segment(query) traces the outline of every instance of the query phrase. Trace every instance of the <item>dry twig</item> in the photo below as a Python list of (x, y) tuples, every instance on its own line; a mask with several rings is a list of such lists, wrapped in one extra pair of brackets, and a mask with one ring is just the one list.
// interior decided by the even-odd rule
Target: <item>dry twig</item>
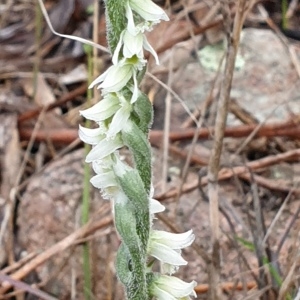
[[(299, 160), (300, 156), (300, 149), (291, 150), (286, 152), (275, 155), (271, 155), (267, 157), (253, 161), (248, 163), (244, 166), (238, 166), (231, 168), (224, 168), (219, 171), (218, 176), (218, 180), (226, 180), (236, 175), (247, 174), (249, 169), (253, 171), (260, 169), (286, 161), (293, 160)], [(207, 185), (208, 181), (208, 177), (204, 175), (200, 183), (196, 180), (190, 184), (186, 184), (183, 188), (183, 193), (188, 193), (194, 190), (199, 187), (199, 184), (203, 185)], [(161, 200), (160, 201), (176, 197), (178, 190), (176, 189), (172, 189), (166, 193), (155, 195), (155, 199)]]
[[(40, 265), (44, 263), (52, 257), (60, 252), (64, 251), (64, 250), (73, 245), (76, 240), (84, 237), (94, 232), (99, 229), (109, 225), (113, 222), (111, 217), (106, 217), (96, 222), (91, 222), (87, 224), (75, 231), (64, 239), (57, 243), (40, 254), (36, 256), (29, 262), (24, 265), (17, 271), (10, 275), (10, 278), (14, 280), (19, 280), (23, 278)], [(2, 295), (12, 286), (10, 282), (4, 281), (0, 290), (0, 295)]]
[(221, 299), (221, 291), (219, 285), (221, 268), (220, 270), (219, 227), (219, 213), (218, 178), (223, 141), (230, 98), (230, 93), (234, 69), (236, 56), (239, 44), (240, 36), (244, 18), (244, 12), (246, 4), (246, 0), (238, 0), (237, 9), (234, 21), (233, 30), (231, 33), (231, 18), (229, 5), (229, 1), (223, 1), (222, 6), (225, 31), (228, 46), (225, 65), (224, 77), (220, 92), (220, 98), (218, 104), (218, 109), (215, 123), (214, 140), (214, 144), (208, 167), (208, 193), (210, 204), (211, 243), (212, 253), (212, 262), (210, 265), (210, 299), (214, 300)]

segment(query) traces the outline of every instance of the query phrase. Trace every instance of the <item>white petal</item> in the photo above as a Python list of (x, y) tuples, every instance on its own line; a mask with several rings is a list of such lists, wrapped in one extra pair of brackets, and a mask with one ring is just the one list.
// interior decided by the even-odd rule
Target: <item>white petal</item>
[(133, 168), (130, 167), (122, 161), (117, 157), (116, 156), (115, 164), (113, 166), (114, 171), (116, 174), (116, 176), (121, 177), (125, 175), (123, 174), (125, 174)]
[(173, 249), (181, 249), (191, 245), (195, 238), (195, 237), (192, 230), (190, 230), (184, 233), (173, 233), (162, 231), (153, 230), (151, 234), (151, 238), (159, 243), (162, 243), (169, 247)]
[(119, 41), (114, 52), (112, 59), (113, 64), (116, 65), (117, 65), (119, 58), (120, 51), (123, 43), (123, 40), (125, 31), (124, 29), (120, 36)]
[(126, 124), (130, 116), (131, 110), (131, 106), (129, 103), (125, 103), (116, 113), (113, 118), (108, 130), (107, 135), (108, 138), (114, 137), (115, 135), (123, 129), (124, 125), (125, 124)]
[(144, 37), (143, 42), (143, 46), (145, 49), (146, 50), (150, 52), (154, 57), (157, 65), (159, 65), (159, 60), (156, 52), (150, 44), (145, 36)]
[(86, 128), (80, 125), (79, 126), (79, 138), (84, 142), (88, 144), (95, 145), (99, 143), (100, 141), (104, 139), (105, 135), (103, 134), (103, 130), (100, 128), (90, 129), (92, 128)]
[(96, 85), (103, 81), (107, 75), (109, 71), (109, 69), (106, 70), (106, 71), (99, 76), (90, 84), (88, 88), (90, 89), (94, 87)]
[(163, 205), (158, 201), (154, 199), (150, 199), (150, 214), (154, 214), (156, 213), (163, 212), (165, 210), (165, 206)]
[(117, 65), (114, 65), (109, 68), (109, 71), (106, 76), (104, 80), (101, 85), (97, 88), (103, 88), (103, 89), (105, 93), (113, 92), (117, 92), (119, 91), (125, 86), (132, 76), (132, 66), (131, 64), (119, 65), (121, 64)]
[(105, 167), (104, 169), (102, 165), (98, 163), (100, 161), (93, 161), (92, 163), (92, 167), (95, 173), (97, 174), (101, 174), (106, 172), (110, 170), (106, 168)]
[(127, 30), (126, 29), (124, 36), (124, 42), (123, 53), (124, 57), (129, 58), (140, 53), (142, 49), (143, 45), (143, 34), (139, 33), (135, 35), (133, 35)]
[(137, 29), (135, 25), (133, 15), (129, 2), (127, 0), (126, 5), (126, 16), (128, 21), (127, 25), (127, 29), (131, 34), (135, 34), (137, 33)]
[(171, 275), (178, 271), (179, 267), (180, 266), (171, 265), (173, 264), (162, 263), (161, 266), (161, 272), (162, 274), (166, 274)]
[[(95, 173), (97, 174), (101, 174), (107, 172), (111, 170), (111, 167), (108, 167), (103, 164), (103, 160), (107, 158), (105, 158), (101, 160), (96, 160), (92, 162), (92, 167)], [(111, 155), (107, 156), (107, 157), (111, 157), (109, 156)]]
[(79, 113), (87, 119), (92, 120), (98, 122), (105, 120), (115, 114), (116, 112), (120, 107), (120, 103), (118, 97), (108, 94), (104, 99), (97, 103), (93, 106), (92, 107), (82, 111)]
[(146, 31), (150, 32), (150, 30), (151, 32), (154, 26), (156, 22), (157, 24), (158, 22), (149, 21), (145, 21), (141, 23), (139, 23), (136, 27), (138, 32), (140, 32), (144, 33)]
[(151, 294), (155, 296), (159, 300), (177, 300), (177, 298), (176, 298), (169, 293), (165, 291), (164, 290), (159, 288), (158, 286), (154, 285), (151, 290), (152, 293)]
[(184, 265), (188, 264), (187, 263), (181, 256), (181, 255), (178, 251), (174, 250), (173, 250), (169, 247), (163, 244), (158, 243), (153, 241), (150, 241), (150, 246), (148, 250), (148, 254), (156, 258), (162, 262), (177, 266)]
[(104, 139), (99, 142), (89, 153), (86, 158), (86, 162), (91, 162), (95, 160), (100, 160), (105, 157), (112, 153), (123, 146), (123, 142), (120, 138), (116, 137), (115, 139)]
[(131, 99), (131, 103), (137, 102), (136, 101), (138, 98), (139, 93), (138, 84), (136, 76), (136, 72), (134, 69), (133, 73), (133, 77), (134, 85), (132, 97)]
[(112, 154), (105, 157), (100, 160), (96, 160), (92, 162), (92, 166), (94, 170), (97, 174), (100, 174), (107, 171), (112, 170), (112, 167), (115, 163), (115, 158), (119, 156), (118, 155), (117, 152), (112, 153)]
[(181, 280), (176, 277), (172, 276), (162, 275), (156, 280), (155, 284), (161, 289), (169, 293), (177, 299), (177, 298), (181, 298), (186, 297), (191, 295), (196, 297), (197, 296), (194, 290), (195, 285), (196, 287), (196, 282), (194, 281), (188, 283)]
[(95, 187), (101, 189), (107, 188), (108, 187), (117, 186), (117, 182), (114, 174), (112, 171), (108, 171), (110, 172), (103, 173), (95, 176), (90, 179), (91, 184)]
[(135, 11), (143, 18), (147, 21), (156, 21), (163, 20), (168, 21), (169, 19), (164, 10), (150, 0), (142, 0), (144, 1), (136, 0), (129, 0), (131, 9)]

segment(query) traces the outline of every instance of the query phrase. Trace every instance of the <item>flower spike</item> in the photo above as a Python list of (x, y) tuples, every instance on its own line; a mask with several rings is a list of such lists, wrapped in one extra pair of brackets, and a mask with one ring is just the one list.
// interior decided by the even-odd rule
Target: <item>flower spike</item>
[[(118, 251), (116, 268), (118, 277), (125, 287), (126, 296), (128, 300), (186, 300), (195, 295), (194, 289), (196, 282), (187, 283), (171, 275), (181, 266), (188, 263), (181, 255), (181, 250), (191, 244), (195, 238), (192, 230), (179, 234), (157, 231), (152, 228), (156, 214), (164, 211), (165, 207), (159, 202), (153, 198), (154, 193), (153, 184), (151, 180), (151, 150), (148, 138), (149, 129), (153, 119), (153, 109), (149, 98), (139, 90), (139, 84), (144, 73), (147, 61), (143, 51), (149, 51), (153, 56), (157, 64), (159, 64), (158, 56), (154, 49), (149, 43), (144, 33), (152, 30), (154, 25), (163, 20), (170, 20), (165, 12), (151, 0), (105, 0), (106, 10), (109, 48), (113, 50), (112, 65), (107, 70), (90, 84), (89, 88), (97, 87), (102, 90), (103, 99), (92, 107), (79, 112), (83, 117), (96, 122), (97, 128), (90, 129), (79, 126), (79, 135), (82, 140), (93, 147), (86, 157), (86, 161), (91, 163), (96, 174), (90, 180), (91, 184), (100, 189), (103, 198), (111, 200), (113, 206), (112, 211), (114, 215), (115, 225), (121, 239), (121, 245)], [(122, 160), (119, 150), (125, 146), (131, 154), (130, 164)], [(150, 255), (153, 263), (157, 259), (161, 265), (161, 273), (157, 274), (152, 271), (152, 263), (148, 264)]]

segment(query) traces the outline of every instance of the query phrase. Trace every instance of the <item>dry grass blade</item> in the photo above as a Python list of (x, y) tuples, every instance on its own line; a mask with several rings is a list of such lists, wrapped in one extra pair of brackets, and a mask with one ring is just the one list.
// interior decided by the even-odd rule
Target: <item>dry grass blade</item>
[(39, 3), (43, 14), (46, 21), (53, 34), (54, 34), (61, 37), (73, 40), (78, 41), (84, 44), (86, 44), (99, 49), (100, 50), (104, 52), (109, 53), (109, 50), (105, 47), (95, 43), (92, 41), (87, 40), (77, 36), (71, 35), (61, 34), (54, 30), (53, 26), (52, 25), (46, 9), (44, 5), (43, 0), (38, 0)]
[[(261, 289), (267, 285), (267, 280), (264, 268), (263, 269), (264, 263), (264, 257), (266, 257), (266, 253), (265, 246), (263, 242), (263, 237), (265, 234), (265, 228), (263, 215), (259, 197), (258, 193), (258, 189), (253, 177), (252, 175), (252, 180), (251, 187), (251, 192), (253, 200), (253, 212), (255, 217), (254, 220), (251, 220), (250, 214), (248, 214), (249, 222), (251, 226), (251, 229), (253, 237), (253, 242), (258, 262), (259, 269), (259, 273), (258, 288)], [(262, 299), (266, 299), (266, 295), (265, 294)]]

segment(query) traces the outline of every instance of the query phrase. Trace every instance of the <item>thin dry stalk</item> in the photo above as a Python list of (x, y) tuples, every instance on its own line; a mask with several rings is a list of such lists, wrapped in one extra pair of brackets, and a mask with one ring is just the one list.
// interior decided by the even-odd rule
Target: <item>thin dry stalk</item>
[(300, 63), (297, 55), (295, 52), (295, 48), (291, 45), (286, 37), (282, 34), (280, 30), (269, 16), (268, 12), (266, 10), (263, 6), (264, 5), (259, 4), (257, 7), (261, 14), (264, 18), (269, 27), (274, 31), (281, 41), (285, 47), (286, 47), (289, 54), (291, 60), (294, 66), (299, 78), (300, 78)]
[(33, 253), (29, 253), (28, 255), (16, 262), (12, 265), (6, 267), (2, 269), (1, 268), (1, 273), (4, 274), (8, 274), (13, 272), (21, 267), (31, 260), (36, 256), (39, 254), (36, 252), (31, 252)]
[(34, 288), (31, 286), (23, 282), (16, 280), (12, 279), (10, 276), (0, 273), (0, 281), (10, 282), (8, 283), (13, 286), (17, 289), (17, 291), (10, 294), (9, 297), (10, 298), (6, 298), (6, 296), (3, 296), (3, 298), (0, 294), (0, 299), (10, 299), (13, 297), (11, 296), (20, 296), (20, 293), (25, 293), (22, 291), (26, 291), (33, 295), (35, 295), (39, 297), (39, 299), (48, 300), (58, 300), (58, 299), (53, 297), (38, 289)]
[(296, 222), (297, 222), (299, 214), (300, 214), (300, 207), (298, 207), (297, 211), (295, 213), (292, 217), (285, 230), (281, 238), (280, 239), (277, 249), (277, 254), (278, 256), (287, 238), (290, 231), (293, 227), (295, 223)]
[(272, 221), (264, 237), (263, 244), (265, 244), (274, 228), (275, 225), (281, 216), (283, 212), (287, 205), (287, 204), (291, 198), (292, 194), (292, 190), (290, 190), (290, 191), (286, 197), (279, 210), (276, 214), (276, 215)]
[[(250, 223), (253, 236), (253, 241), (258, 262), (259, 269), (259, 273), (258, 288), (263, 290), (263, 287), (267, 286), (267, 281), (265, 273), (265, 269), (263, 268), (264, 264), (263, 260), (266, 255), (263, 240), (265, 233), (265, 228), (263, 214), (261, 208), (260, 200), (259, 198), (257, 185), (252, 175), (252, 181), (251, 188), (253, 200), (253, 210), (255, 218), (252, 222), (250, 219), (252, 218), (249, 218)], [(267, 299), (265, 294), (262, 294), (263, 299)]]
[[(93, 21), (93, 42), (97, 44), (100, 42), (98, 40), (99, 36), (99, 25), (98, 27), (99, 22), (100, 8), (99, 2), (98, 0), (94, 0), (93, 4), (94, 8)], [(93, 51), (93, 76), (95, 79), (98, 75), (99, 71), (98, 72), (96, 61), (98, 56), (98, 52), (96, 48), (94, 46)], [(93, 92), (94, 98), (99, 99), (99, 94), (100, 94), (99, 90), (95, 87), (93, 90)]]
[[(282, 300), (286, 299), (285, 297), (288, 291), (288, 290), (293, 282), (294, 279), (297, 272), (296, 269), (300, 261), (300, 255), (298, 255), (291, 267), (287, 275), (282, 283), (279, 291), (278, 300)], [(296, 297), (295, 300), (300, 298)], [(300, 293), (299, 294), (300, 296)]]
[[(190, 165), (195, 147), (198, 139), (198, 136), (203, 124), (207, 110), (211, 103), (213, 98), (213, 94), (215, 87), (217, 81), (219, 77), (221, 68), (223, 63), (224, 57), (220, 60), (220, 62), (217, 71), (210, 90), (208, 95), (204, 102), (201, 106), (200, 110), (199, 119), (196, 125), (197, 126), (193, 137), (190, 149), (188, 152), (184, 167), (183, 166), (182, 175), (182, 180), (179, 189), (177, 197), (177, 202), (181, 194), (183, 186), (183, 185), (186, 181), (188, 173), (188, 169)], [(219, 8), (219, 5), (215, 5), (215, 7)]]
[[(280, 287), (279, 293), (278, 296), (278, 300), (285, 300), (289, 289), (294, 283), (297, 279), (299, 272), (297, 272), (297, 268), (299, 268), (300, 258), (299, 248), (300, 226), (300, 222), (298, 222), (298, 226), (294, 226), (293, 231), (295, 232), (294, 241), (293, 245), (292, 250), (290, 250), (291, 261), (293, 262), (289, 269), (289, 270), (282, 283)], [(292, 218), (292, 220), (287, 227), (288, 227), (285, 233), (284, 232), (284, 236), (289, 232), (294, 223), (294, 220), (298, 218), (297, 217), (299, 213), (299, 208)], [(300, 288), (299, 290), (294, 300), (300, 300)], [(278, 254), (280, 250), (278, 246), (279, 251), (277, 249), (277, 256)]]
[[(231, 235), (224, 233), (228, 238), (231, 242), (236, 250), (238, 255), (237, 257), (241, 275), (240, 279), (244, 287), (246, 287), (247, 286), (246, 281), (246, 280), (242, 274), (242, 265), (246, 265), (245, 266), (250, 272), (252, 276), (255, 280), (257, 283), (258, 279), (255, 273), (252, 269), (246, 258), (241, 250), (241, 247), (238, 242), (236, 238), (238, 235), (235, 229), (234, 223), (232, 221), (230, 216), (227, 212), (225, 208), (221, 205), (220, 208), (221, 211), (227, 221), (231, 231)], [(244, 292), (246, 289), (244, 288)]]
[(298, 1), (299, 3), (299, 0), (292, 0), (289, 5), (288, 10), (286, 14), (286, 17), (289, 18), (291, 18), (296, 12), (298, 4), (299, 5)]
[[(163, 156), (162, 177), (162, 190), (166, 190), (166, 185), (168, 172), (169, 146), (169, 138), (171, 119), (171, 114), (172, 96), (169, 90), (167, 93), (165, 101), (165, 107), (164, 128), (163, 149)], [(173, 60), (174, 52), (172, 47), (171, 52), (171, 54), (169, 64), (169, 68), (168, 81), (167, 85), (171, 88), (173, 81)]]
[(222, 150), (224, 134), (230, 98), (230, 93), (234, 69), (236, 56), (239, 44), (240, 36), (244, 18), (244, 13), (247, 0), (239, 0), (237, 4), (237, 9), (234, 21), (233, 30), (231, 33), (231, 21), (230, 10), (228, 1), (223, 1), (222, 5), (223, 15), (228, 47), (226, 55), (226, 60), (225, 64), (224, 77), (220, 92), (220, 98), (218, 104), (218, 109), (215, 124), (214, 144), (208, 167), (208, 192), (210, 204), (211, 243), (212, 255), (212, 262), (210, 265), (210, 274), (209, 279), (211, 288), (210, 291), (210, 299), (214, 300), (221, 299), (221, 290), (219, 285), (221, 268), (220, 267), (219, 224), (219, 210), (218, 187), (218, 176), (220, 165), (220, 159)]

